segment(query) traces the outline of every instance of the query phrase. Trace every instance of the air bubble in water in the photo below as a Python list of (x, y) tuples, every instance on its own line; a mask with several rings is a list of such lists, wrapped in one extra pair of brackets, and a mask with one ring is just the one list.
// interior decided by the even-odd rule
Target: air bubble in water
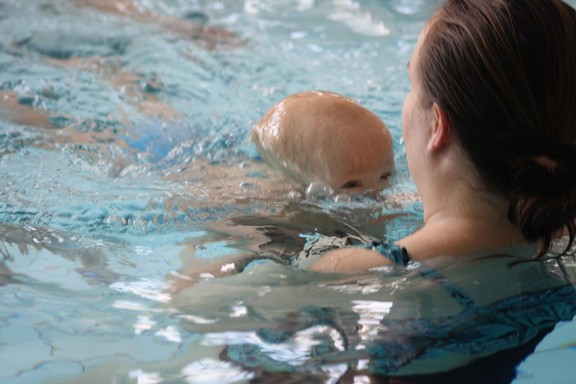
[(329, 197), (333, 195), (334, 191), (329, 185), (325, 183), (320, 181), (316, 181), (309, 184), (306, 190), (306, 198), (310, 200), (317, 200)]
[(334, 202), (339, 203), (349, 203), (352, 201), (352, 197), (350, 195), (342, 193), (338, 193), (334, 198)]

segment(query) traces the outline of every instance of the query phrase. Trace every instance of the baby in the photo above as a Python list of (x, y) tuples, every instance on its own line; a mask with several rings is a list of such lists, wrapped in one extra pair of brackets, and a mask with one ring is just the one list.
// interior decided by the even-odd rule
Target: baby
[[(335, 193), (378, 190), (388, 186), (394, 166), (392, 139), (387, 127), (379, 117), (349, 98), (331, 92), (309, 91), (289, 96), (271, 108), (252, 130), (252, 138), (264, 160), (272, 167), (292, 179), (306, 186), (317, 182), (327, 184)], [(199, 241), (195, 239), (187, 244), (182, 253), (182, 267), (169, 276), (170, 284), (169, 292), (174, 295), (202, 278), (226, 276), (240, 272), (253, 260), (263, 258), (273, 259), (283, 264), (294, 258), (306, 244), (302, 233), (321, 231), (328, 234), (327, 238), (314, 237), (310, 247), (293, 263), (302, 269), (318, 258), (320, 249), (325, 250), (346, 244), (349, 239), (359, 239), (355, 232), (348, 238), (330, 237), (352, 229), (327, 215), (303, 209), (298, 205), (288, 205), (280, 216), (255, 216), (239, 217), (212, 224), (206, 236)], [(204, 252), (205, 244), (216, 243), (224, 240), (229, 251), (215, 257), (197, 256), (198, 252)]]
[(383, 121), (373, 113), (347, 97), (332, 92), (310, 91), (292, 95), (281, 101), (269, 110), (253, 129), (252, 138), (265, 162), (275, 169), (307, 187), (314, 182), (323, 182), (336, 191), (350, 191), (377, 190), (387, 187), (394, 167), (392, 140), (389, 130)]

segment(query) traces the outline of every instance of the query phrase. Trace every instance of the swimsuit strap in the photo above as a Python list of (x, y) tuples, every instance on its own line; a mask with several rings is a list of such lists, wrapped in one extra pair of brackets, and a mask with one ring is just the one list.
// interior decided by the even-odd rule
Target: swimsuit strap
[[(448, 294), (461, 305), (464, 309), (468, 309), (474, 306), (474, 302), (468, 293), (456, 284), (452, 282), (442, 275), (435, 269), (428, 267), (420, 262), (419, 270), (423, 278), (434, 281), (445, 289)], [(374, 250), (394, 263), (401, 266), (407, 266), (411, 260), (409, 254), (405, 248), (389, 243), (376, 240), (363, 246), (364, 248)]]
[(410, 258), (405, 248), (389, 243), (375, 240), (369, 243), (361, 245), (364, 248), (369, 249), (377, 252), (383, 256), (390, 260), (395, 264), (402, 266), (407, 266), (411, 259)]
[(433, 281), (443, 287), (449, 295), (465, 309), (471, 309), (474, 305), (474, 301), (466, 291), (453, 282), (449, 280), (444, 276), (440, 274), (437, 270), (426, 266), (420, 262), (420, 267), (419, 269), (422, 277)]

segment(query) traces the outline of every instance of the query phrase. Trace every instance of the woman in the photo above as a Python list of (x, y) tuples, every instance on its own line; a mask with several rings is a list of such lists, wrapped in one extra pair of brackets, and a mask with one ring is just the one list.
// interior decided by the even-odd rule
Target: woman
[[(356, 382), (356, 376), (367, 382), (404, 383), (508, 383), (516, 376), (516, 366), (559, 321), (574, 319), (576, 269), (566, 267), (560, 257), (556, 262), (517, 262), (548, 254), (556, 239), (567, 234), (568, 241), (558, 253), (566, 253), (576, 234), (576, 12), (558, 0), (447, 0), (429, 22), (419, 39), (408, 69), (413, 88), (405, 100), (402, 125), (410, 171), (423, 201), (424, 227), (393, 245), (379, 243), (333, 250), (322, 255), (310, 269), (331, 272), (353, 272), (395, 263), (406, 264), (410, 259), (424, 261), (405, 269), (391, 269), (392, 282), (386, 273), (360, 273), (350, 276), (351, 285), (339, 274), (290, 277), (291, 269), (279, 269), (278, 263), (252, 263), (250, 274), (271, 279), (271, 283), (259, 282), (268, 292), (236, 289), (249, 284), (227, 282), (226, 298), (258, 310), (261, 317), (268, 307), (274, 319), (286, 319), (279, 324), (250, 324), (256, 330), (251, 340), (227, 344), (219, 357), (255, 372), (272, 372), (272, 381), (282, 379), (274, 375), (325, 373), (321, 368), (345, 362), (348, 370), (339, 382)], [(216, 303), (214, 313), (222, 306), (217, 296), (206, 298), (207, 292), (216, 292), (220, 287), (207, 278), (176, 298), (185, 306), (202, 308), (206, 314), (206, 302)], [(314, 340), (314, 350), (299, 355), (275, 353), (296, 346), (298, 337), (305, 334)], [(325, 381), (329, 379), (292, 376), (301, 381)], [(295, 284), (278, 283), (278, 277), (299, 282)], [(251, 278), (248, 273), (234, 275), (240, 281)], [(279, 315), (278, 303), (284, 303), (286, 314)], [(190, 324), (190, 330), (198, 332), (197, 324)], [(313, 288), (302, 280), (313, 279)], [(306, 245), (312, 250), (314, 237)]]
[(378, 244), (365, 248), (345, 248), (324, 254), (311, 268), (318, 271), (357, 271), (390, 264), (392, 259), (401, 262), (429, 259), (439, 256), (456, 256), (493, 253), (497, 249), (521, 250), (526, 256), (542, 256), (550, 250), (554, 240), (563, 235), (568, 235), (568, 249), (575, 239), (576, 196), (576, 11), (559, 0), (448, 0), (439, 9), (422, 32), (408, 67), (412, 88), (405, 101), (402, 114), (402, 123), (409, 168), (422, 199), (424, 211), (424, 224), (421, 229), (392, 246)]

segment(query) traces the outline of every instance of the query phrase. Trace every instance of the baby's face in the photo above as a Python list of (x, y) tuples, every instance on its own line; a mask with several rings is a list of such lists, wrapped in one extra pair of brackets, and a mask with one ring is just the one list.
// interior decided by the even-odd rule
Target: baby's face
[(356, 134), (352, 135), (342, 130), (333, 132), (333, 137), (338, 138), (339, 133), (344, 132), (344, 137), (337, 141), (346, 143), (346, 145), (334, 146), (328, 146), (318, 149), (318, 154), (327, 162), (322, 162), (324, 169), (319, 169), (322, 181), (330, 185), (332, 189), (340, 193), (356, 193), (368, 190), (379, 190), (389, 187), (394, 169), (394, 161), (392, 139), (387, 129), (383, 126), (368, 127), (364, 125), (362, 131), (370, 131), (366, 136), (356, 130)]
[(371, 166), (361, 170), (352, 171), (347, 169), (336, 170), (330, 173), (326, 181), (336, 192), (356, 193), (368, 190), (381, 190), (390, 186), (392, 174), (394, 170), (394, 163), (393, 158), (390, 154), (384, 162), (376, 162)]

